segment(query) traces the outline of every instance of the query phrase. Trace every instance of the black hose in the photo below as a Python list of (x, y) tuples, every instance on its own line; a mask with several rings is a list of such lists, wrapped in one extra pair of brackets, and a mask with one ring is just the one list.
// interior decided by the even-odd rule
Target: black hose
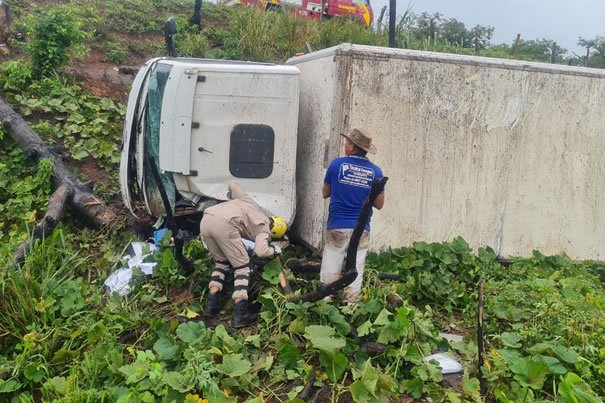
[(356, 261), (358, 247), (361, 236), (369, 219), (372, 208), (377, 197), (383, 192), (385, 185), (389, 177), (381, 177), (383, 178), (373, 180), (369, 194), (362, 207), (359, 217), (352, 233), (347, 251), (347, 257), (345, 261), (345, 271), (338, 280), (328, 284), (320, 284), (316, 290), (311, 292), (291, 299), (292, 302), (313, 302), (335, 293), (351, 284), (357, 278)]

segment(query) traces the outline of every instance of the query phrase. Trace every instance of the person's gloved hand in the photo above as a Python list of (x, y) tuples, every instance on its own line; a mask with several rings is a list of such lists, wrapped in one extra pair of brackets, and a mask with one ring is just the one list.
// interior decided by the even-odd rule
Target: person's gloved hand
[(273, 247), (274, 251), (274, 255), (280, 255), (282, 253), (282, 249), (281, 248), (277, 242), (272, 242), (271, 245)]

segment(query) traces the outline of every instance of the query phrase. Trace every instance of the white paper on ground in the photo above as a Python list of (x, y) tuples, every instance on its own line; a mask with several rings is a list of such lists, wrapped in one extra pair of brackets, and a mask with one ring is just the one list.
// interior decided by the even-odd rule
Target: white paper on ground
[(439, 336), (444, 338), (450, 342), (461, 342), (463, 341), (463, 337), (464, 336), (455, 334), (447, 333), (439, 333)]
[[(157, 250), (156, 245), (143, 242), (133, 242), (128, 249), (130, 253), (123, 256), (123, 257), (127, 262), (127, 267), (123, 267), (118, 269), (107, 278), (104, 283), (108, 294), (115, 292), (122, 296), (127, 295), (130, 290), (130, 284), (133, 274), (133, 269), (136, 267), (140, 269), (144, 274), (149, 275), (153, 274), (153, 268), (158, 264), (155, 262), (144, 262), (145, 258)], [(144, 253), (148, 247), (149, 253)]]
[(437, 362), (440, 367), (443, 375), (448, 374), (462, 372), (463, 368), (461, 364), (451, 357), (447, 355), (442, 353), (437, 353), (439, 354), (434, 354), (423, 358), (424, 361), (428, 362), (433, 360)]

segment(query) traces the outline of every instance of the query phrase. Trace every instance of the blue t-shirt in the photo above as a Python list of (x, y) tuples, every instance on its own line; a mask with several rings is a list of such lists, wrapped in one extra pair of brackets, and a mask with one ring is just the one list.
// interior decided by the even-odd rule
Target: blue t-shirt
[[(354, 155), (334, 159), (330, 164), (326, 172), (324, 183), (330, 186), (330, 202), (327, 229), (351, 229), (355, 227), (364, 202), (367, 198), (370, 191), (373, 179), (378, 179), (383, 177), (383, 172), (378, 166), (371, 162), (365, 157)], [(370, 231), (369, 220), (364, 230)]]

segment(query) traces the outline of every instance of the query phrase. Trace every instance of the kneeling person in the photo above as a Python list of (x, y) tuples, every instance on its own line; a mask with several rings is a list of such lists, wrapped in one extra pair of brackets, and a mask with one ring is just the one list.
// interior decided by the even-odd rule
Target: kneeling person
[(204, 212), (200, 227), (202, 239), (213, 257), (215, 265), (209, 285), (209, 293), (205, 311), (206, 316), (215, 316), (221, 309), (221, 300), (225, 277), (233, 270), (234, 274), (234, 287), (232, 297), (235, 303), (232, 318), (233, 327), (243, 327), (256, 322), (256, 313), (250, 312), (248, 302), (248, 289), (251, 271), (248, 254), (242, 242), (242, 238), (255, 241), (254, 253), (260, 257), (267, 257), (281, 253), (279, 246), (270, 244), (271, 237), (280, 238), (285, 234), (287, 228), (285, 220), (279, 217), (267, 217), (255, 201), (235, 182), (230, 182), (229, 187), (232, 200), (207, 208)]

